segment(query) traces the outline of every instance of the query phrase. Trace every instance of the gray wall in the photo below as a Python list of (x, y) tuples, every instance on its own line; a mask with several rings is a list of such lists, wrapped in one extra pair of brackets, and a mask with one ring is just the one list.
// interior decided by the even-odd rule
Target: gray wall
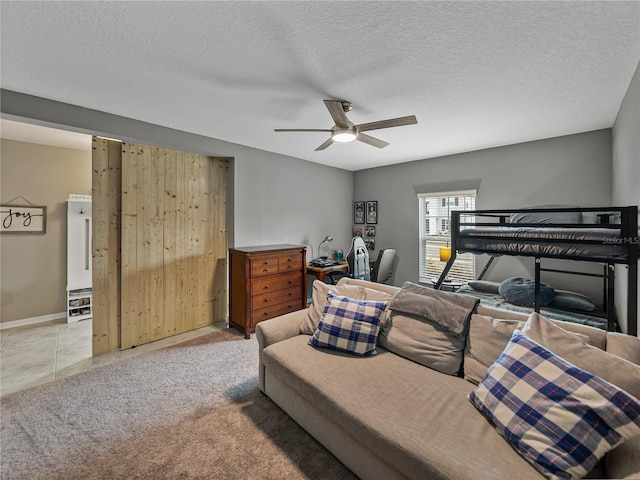
[[(547, 204), (594, 206), (608, 206), (611, 202), (611, 129), (597, 131), (454, 155), (359, 171), (354, 174), (354, 200), (378, 200), (379, 216), (376, 237), (376, 248), (397, 248), (400, 257), (394, 282), (398, 286), (405, 281), (418, 281), (419, 228), (417, 193), (422, 193), (477, 188), (477, 208), (516, 208)], [(501, 280), (513, 275), (533, 278), (533, 260), (513, 257), (501, 257), (486, 279)], [(554, 286), (583, 292), (599, 298), (601, 294), (601, 285), (598, 281), (572, 276), (548, 275), (542, 279)], [(542, 265), (567, 268), (567, 262), (554, 261)], [(486, 256), (477, 256), (477, 273), (486, 261)], [(593, 271), (594, 266), (579, 264), (587, 271)]]
[[(623, 206), (640, 205), (640, 63), (635, 72), (628, 90), (624, 98), (613, 128), (612, 138), (613, 142), (613, 184), (613, 204)], [(626, 330), (627, 272), (626, 267), (618, 266), (616, 270), (616, 307), (622, 329)], [(638, 294), (640, 299), (640, 287)]]
[[(5, 118), (20, 120), (28, 119), (32, 123), (114, 138), (133, 143), (144, 143), (179, 150), (231, 159), (228, 238), (230, 247), (282, 243), (287, 243), (308, 245), (316, 256), (319, 242), (328, 234), (335, 236), (331, 248), (347, 248), (351, 237), (351, 207), (353, 176), (352, 172), (263, 151), (203, 136), (196, 135), (97, 111), (9, 91), (2, 89), (0, 107)], [(308, 249), (308, 257), (313, 253)]]
[[(632, 197), (623, 204), (638, 204), (638, 75), (637, 71), (615, 126), (614, 148), (616, 179), (612, 174), (612, 141), (610, 129), (360, 171), (354, 173), (301, 160), (66, 104), (3, 90), (0, 107), (7, 118), (27, 118), (40, 124), (181, 150), (231, 158), (229, 246), (240, 246), (277, 243), (306, 244), (317, 255), (318, 242), (329, 233), (335, 240), (329, 247), (348, 249), (351, 237), (352, 201), (378, 200), (378, 220), (375, 256), (380, 248), (391, 247), (399, 250), (399, 263), (393, 282), (400, 286), (405, 280), (418, 281), (418, 206), (416, 193), (478, 188), (477, 208), (521, 207), (545, 204), (562, 204), (597, 206), (619, 203), (612, 193), (612, 184), (617, 195), (619, 189)], [(490, 272), (488, 278), (498, 280), (511, 276), (532, 276), (532, 262), (527, 259), (503, 257)], [(581, 277), (549, 276), (544, 279), (555, 286), (584, 292), (599, 299), (601, 286), (598, 281)], [(486, 260), (478, 256), (478, 270)], [(567, 268), (565, 263), (547, 265)]]
[[(1, 142), (1, 199), (3, 204), (19, 196), (23, 197), (34, 204), (47, 206), (46, 234), (2, 234), (0, 246), (2, 270), (0, 274), (1, 296), (0, 318), (3, 322), (55, 314), (65, 314), (66, 294), (66, 229), (67, 201), (69, 194), (91, 194), (91, 150), (80, 150), (48, 146), (4, 139)], [(16, 205), (27, 205), (26, 200), (18, 199)]]

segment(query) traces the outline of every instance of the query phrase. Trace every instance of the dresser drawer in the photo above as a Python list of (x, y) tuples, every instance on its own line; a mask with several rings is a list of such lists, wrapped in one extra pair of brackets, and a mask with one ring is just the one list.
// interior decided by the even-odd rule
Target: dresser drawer
[(295, 287), (300, 287), (302, 283), (302, 275), (280, 275), (278, 276), (271, 276), (252, 280), (251, 287), (252, 295), (256, 295), (285, 289)]
[(302, 266), (302, 258), (301, 254), (291, 253), (292, 254), (278, 255), (278, 271), (281, 273), (291, 271), (296, 271), (301, 270)]
[(251, 259), (251, 275), (255, 277), (256, 276), (260, 276), (269, 275), (273, 274), (278, 273), (278, 256), (259, 256)]
[(292, 301), (256, 310), (253, 311), (251, 315), (251, 322), (252, 328), (261, 321), (267, 320), (290, 312), (296, 311), (301, 309), (299, 301)]
[(301, 298), (301, 289), (298, 287), (294, 287), (288, 289), (271, 292), (253, 296), (252, 299), (252, 310), (257, 310), (293, 300), (298, 300), (295, 304), (300, 304), (299, 299)]

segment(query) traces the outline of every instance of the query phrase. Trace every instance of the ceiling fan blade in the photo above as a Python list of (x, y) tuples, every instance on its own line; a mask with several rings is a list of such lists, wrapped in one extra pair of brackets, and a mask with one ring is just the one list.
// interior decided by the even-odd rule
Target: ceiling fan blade
[(357, 125), (357, 129), (360, 131), (367, 131), (379, 129), (388, 128), (407, 125), (417, 124), (417, 120), (415, 116), (411, 115), (392, 119), (384, 120)]
[(386, 142), (378, 139), (374, 137), (361, 133), (359, 133), (357, 137), (357, 140), (368, 144), (381, 149), (384, 148), (390, 144)]
[(275, 132), (332, 132), (332, 130), (328, 129), (274, 129)]
[(330, 138), (322, 144), (317, 148), (316, 147), (315, 151), (321, 151), (325, 149), (335, 142), (334, 141), (333, 138)]
[(349, 122), (344, 111), (341, 101), (323, 100), (330, 114), (336, 125), (336, 126), (344, 128), (349, 128)]

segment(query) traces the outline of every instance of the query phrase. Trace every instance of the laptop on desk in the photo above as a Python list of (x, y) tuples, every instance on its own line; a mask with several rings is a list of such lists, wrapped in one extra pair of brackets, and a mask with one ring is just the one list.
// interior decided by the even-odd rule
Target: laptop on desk
[(321, 268), (334, 266), (338, 264), (338, 262), (330, 260), (314, 259), (309, 263), (312, 266), (319, 267)]

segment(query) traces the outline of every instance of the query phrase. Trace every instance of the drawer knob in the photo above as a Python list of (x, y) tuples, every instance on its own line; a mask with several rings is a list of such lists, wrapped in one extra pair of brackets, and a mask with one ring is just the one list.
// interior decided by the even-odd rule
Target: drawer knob
[(264, 272), (268, 272), (269, 270), (270, 269), (266, 268), (262, 271)]

